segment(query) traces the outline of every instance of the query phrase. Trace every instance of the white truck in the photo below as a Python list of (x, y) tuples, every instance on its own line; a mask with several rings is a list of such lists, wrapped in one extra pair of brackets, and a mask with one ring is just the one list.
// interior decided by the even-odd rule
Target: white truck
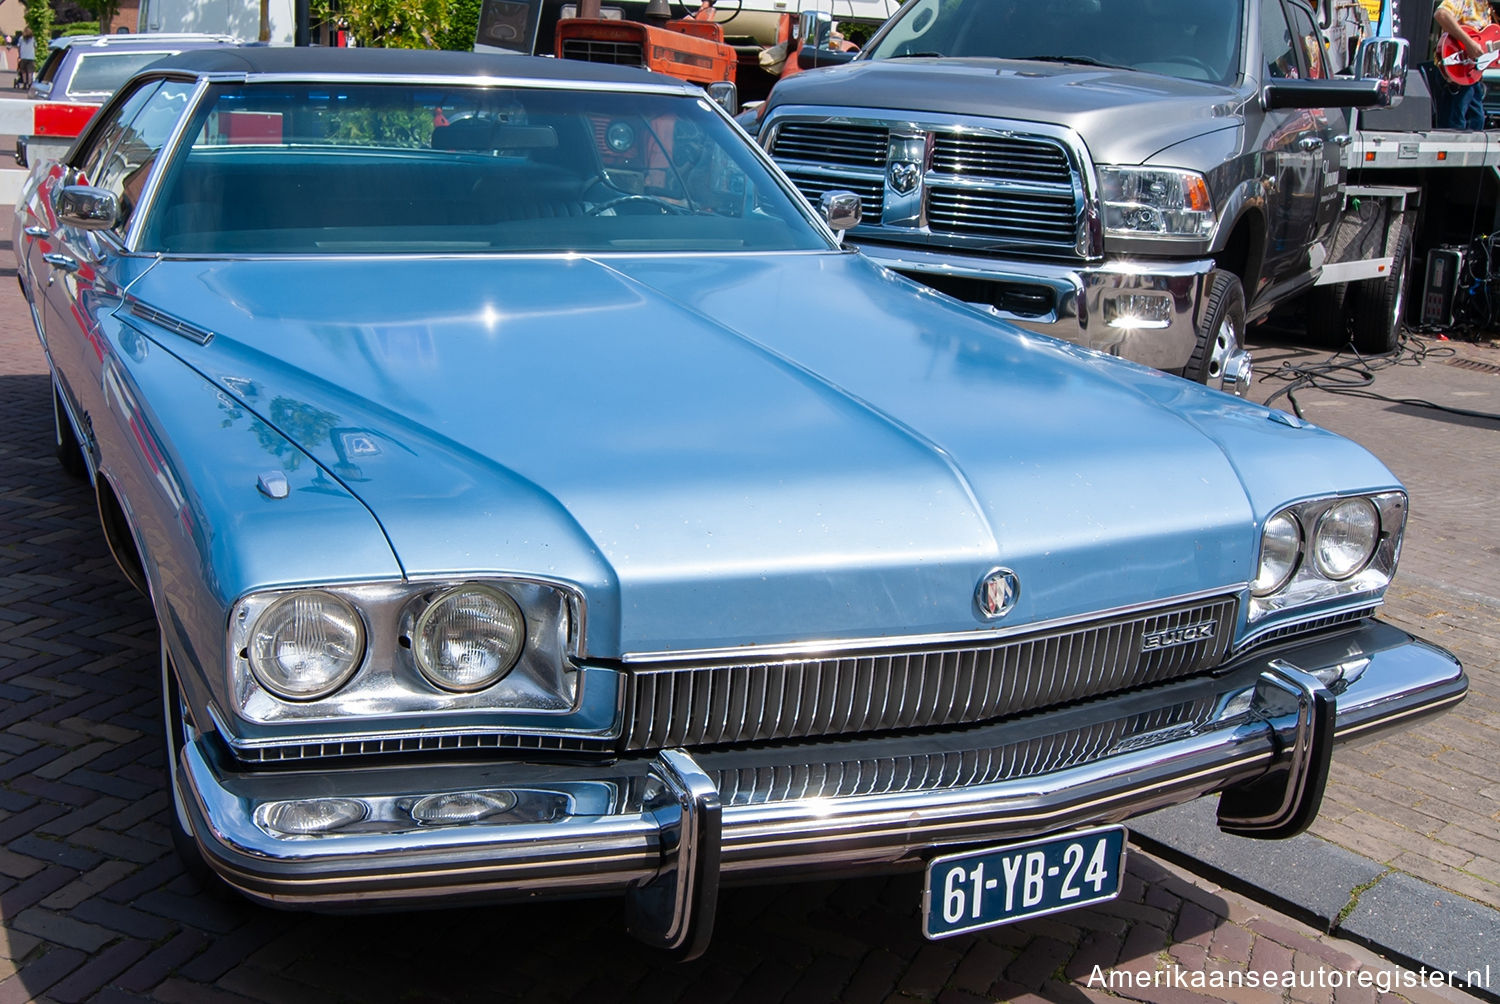
[[(206, 33), (230, 35), (242, 41), (256, 41), (260, 39), (261, 0), (140, 0), (138, 30), (143, 33)], [(269, 17), (271, 44), (293, 44), (296, 26), (293, 0), (265, 0)]]

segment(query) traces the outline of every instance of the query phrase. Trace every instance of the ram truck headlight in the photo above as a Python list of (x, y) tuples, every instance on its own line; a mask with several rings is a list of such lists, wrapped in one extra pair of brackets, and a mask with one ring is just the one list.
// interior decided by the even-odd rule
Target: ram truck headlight
[(1217, 220), (1206, 179), (1198, 172), (1176, 169), (1115, 166), (1102, 166), (1098, 169), (1105, 233), (1110, 236), (1201, 240), (1211, 236)]
[(1406, 515), (1406, 496), (1401, 491), (1318, 499), (1290, 505), (1273, 514), (1263, 526), (1256, 577), (1252, 582), (1248, 620), (1253, 623), (1270, 615), (1346, 598), (1377, 598), (1389, 584), (1396, 567)]

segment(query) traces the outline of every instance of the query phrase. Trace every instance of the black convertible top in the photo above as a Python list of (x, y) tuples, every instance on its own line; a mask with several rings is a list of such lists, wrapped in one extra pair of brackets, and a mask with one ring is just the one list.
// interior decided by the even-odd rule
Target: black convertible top
[(327, 74), (400, 77), (433, 76), (498, 76), (545, 80), (576, 80), (600, 83), (645, 84), (681, 84), (674, 78), (631, 67), (552, 58), (509, 54), (373, 48), (248, 46), (183, 51), (151, 63), (152, 72), (167, 69), (193, 74), (232, 73), (318, 76)]

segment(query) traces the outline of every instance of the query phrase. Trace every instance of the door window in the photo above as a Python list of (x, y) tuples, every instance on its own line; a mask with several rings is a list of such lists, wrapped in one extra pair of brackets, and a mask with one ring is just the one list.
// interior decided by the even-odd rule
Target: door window
[(1262, 50), (1268, 76), (1273, 79), (1298, 78), (1300, 74), (1292, 33), (1280, 0), (1263, 0), (1261, 7), (1261, 32)]
[(138, 203), (149, 171), (186, 108), (194, 85), (187, 82), (167, 81), (147, 83), (116, 108), (116, 112), (83, 154), (80, 181), (113, 192), (120, 208), (116, 231), (123, 233)]

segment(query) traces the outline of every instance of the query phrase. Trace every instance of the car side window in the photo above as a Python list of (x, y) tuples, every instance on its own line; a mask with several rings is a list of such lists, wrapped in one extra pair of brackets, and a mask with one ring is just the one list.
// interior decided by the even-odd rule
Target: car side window
[(1268, 76), (1275, 79), (1296, 78), (1300, 75), (1292, 34), (1281, 0), (1262, 0), (1260, 13), (1262, 51)]
[(1301, 48), (1306, 75), (1310, 79), (1320, 79), (1326, 76), (1322, 45), (1320, 35), (1309, 13), (1301, 7), (1291, 6), (1290, 11), (1295, 35)]
[(115, 106), (108, 119), (92, 137), (76, 162), (78, 169), (78, 183), (94, 186), (102, 175), (109, 154), (118, 144), (122, 134), (147, 101), (162, 86), (158, 80), (142, 85), (122, 103)]
[(171, 135), (173, 128), (185, 110), (194, 85), (188, 82), (169, 81), (145, 90), (141, 101), (135, 95), (123, 106), (114, 141), (88, 174), (93, 184), (115, 194), (120, 209), (117, 230), (124, 231), (139, 201), (146, 178), (158, 154)]

